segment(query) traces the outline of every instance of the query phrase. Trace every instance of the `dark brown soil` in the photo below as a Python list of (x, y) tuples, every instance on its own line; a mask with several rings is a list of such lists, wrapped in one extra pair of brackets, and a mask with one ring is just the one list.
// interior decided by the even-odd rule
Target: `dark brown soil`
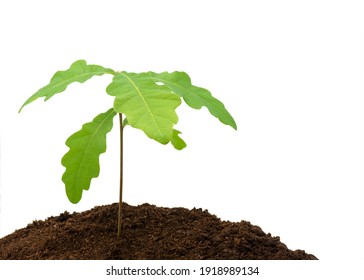
[(300, 250), (291, 251), (281, 242), (279, 237), (273, 237), (269, 234), (265, 234), (260, 228), (245, 221), (237, 223), (223, 221), (201, 209), (167, 208), (161, 208), (153, 205), (145, 204), (135, 207), (123, 203), (123, 221), (122, 236), (119, 241), (116, 237), (118, 204), (97, 207), (88, 211), (70, 214), (66, 212), (56, 217), (51, 217), (44, 221), (36, 221), (24, 228), (16, 231), (0, 240), (0, 259), (187, 259), (191, 260), (206, 259), (230, 259), (271, 260), (275, 259), (286, 260), (313, 260), (317, 257)]

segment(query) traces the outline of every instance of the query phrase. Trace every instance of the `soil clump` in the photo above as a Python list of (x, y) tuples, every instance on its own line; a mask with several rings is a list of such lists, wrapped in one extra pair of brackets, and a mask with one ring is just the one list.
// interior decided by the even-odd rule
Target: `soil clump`
[(44, 221), (35, 221), (26, 227), (0, 239), (0, 259), (16, 259), (20, 260), (35, 259), (80, 259), (107, 260), (122, 259), (140, 259), (159, 260), (163, 259), (176, 260), (222, 259), (249, 260), (313, 260), (318, 259), (313, 255), (309, 254), (302, 250), (289, 250), (286, 245), (281, 242), (279, 238), (263, 232), (261, 228), (245, 221), (237, 222), (222, 221), (214, 215), (200, 209), (170, 208), (157, 207), (153, 205), (145, 204), (137, 206), (131, 206), (126, 203), (123, 204), (123, 217), (122, 234), (120, 239), (116, 238), (118, 203), (96, 207), (88, 211), (72, 214), (65, 212), (56, 217), (51, 217)]

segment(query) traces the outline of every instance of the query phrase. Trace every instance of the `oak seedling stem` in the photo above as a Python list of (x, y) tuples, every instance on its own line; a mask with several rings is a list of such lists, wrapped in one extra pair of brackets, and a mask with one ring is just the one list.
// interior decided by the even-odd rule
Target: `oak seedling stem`
[(123, 182), (123, 132), (124, 128), (123, 124), (122, 115), (123, 114), (119, 113), (120, 133), (120, 182), (119, 199), (119, 203), (118, 220), (118, 224), (117, 237), (120, 238), (121, 234), (122, 214), (122, 202)]

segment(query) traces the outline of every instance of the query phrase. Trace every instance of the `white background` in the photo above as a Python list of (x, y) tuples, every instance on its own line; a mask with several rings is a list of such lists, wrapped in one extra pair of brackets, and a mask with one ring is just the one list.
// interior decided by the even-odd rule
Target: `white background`
[(224, 103), (237, 122), (238, 132), (222, 124), (204, 109), (199, 111), (182, 106), (178, 109), (179, 119), (177, 126), (188, 145), (184, 151), (175, 151), (171, 145), (164, 146), (147, 138), (143, 133), (129, 127), (125, 129), (124, 200), (133, 206), (146, 202), (165, 207), (203, 208), (223, 219), (233, 221), (247, 220), (282, 240), (291, 249), (303, 249), (321, 259), (364, 258), (364, 235), (362, 138), (363, 24), (363, 6), (353, 1), (152, 1), (14, 1), (1, 4), (0, 18), (1, 28), (1, 174), (0, 205), (0, 237), (37, 220), (66, 211), (81, 211), (100, 205), (116, 202), (118, 198), (118, 129), (109, 132), (107, 152), (101, 156), (101, 173), (77, 205), (68, 202), (61, 179), (64, 169), (59, 162), (67, 148), (64, 143), (69, 135), (80, 129), (81, 125), (112, 106), (113, 99), (104, 92), (112, 76), (95, 77), (84, 84), (75, 84), (45, 103), (40, 99), (29, 105), (19, 115), (17, 111), (27, 98), (47, 83), (57, 70), (66, 70), (76, 59), (86, 59), (88, 63), (134, 72), (151, 71), (186, 71), (194, 84), (208, 89)]

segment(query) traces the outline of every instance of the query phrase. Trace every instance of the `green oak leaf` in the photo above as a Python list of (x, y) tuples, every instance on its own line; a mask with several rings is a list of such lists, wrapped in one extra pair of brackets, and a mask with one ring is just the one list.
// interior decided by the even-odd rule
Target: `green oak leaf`
[(223, 123), (237, 129), (237, 126), (233, 118), (230, 114), (226, 109), (222, 102), (215, 98), (211, 94), (208, 90), (192, 85), (190, 77), (184, 72), (174, 72), (170, 73), (166, 72), (161, 73), (147, 72), (152, 78), (155, 82), (161, 83), (168, 87), (175, 93), (182, 97), (187, 104), (191, 107), (195, 109), (199, 109), (203, 106), (207, 107), (207, 108), (211, 114), (219, 119)]
[[(100, 170), (99, 156), (106, 151), (106, 137), (113, 127), (113, 117), (120, 112), (121, 160), (121, 164), (123, 159), (122, 138), (123, 127), (128, 125), (142, 130), (149, 137), (163, 144), (171, 143), (178, 151), (186, 147), (186, 143), (180, 136), (181, 132), (173, 128), (178, 121), (176, 109), (181, 103), (181, 97), (192, 108), (199, 109), (205, 106), (213, 116), (217, 117), (221, 122), (237, 129), (234, 119), (219, 100), (212, 96), (208, 90), (192, 85), (190, 77), (185, 72), (159, 73), (150, 72), (142, 73), (115, 72), (111, 69), (96, 65), (88, 65), (85, 60), (78, 60), (71, 65), (69, 69), (56, 72), (48, 85), (40, 89), (24, 102), (19, 112), (28, 104), (39, 98), (44, 97), (45, 101), (56, 94), (64, 91), (72, 83), (77, 82), (82, 83), (95, 76), (100, 76), (104, 74), (113, 74), (113, 79), (106, 89), (108, 94), (115, 97), (113, 108), (95, 117), (91, 122), (84, 124), (80, 130), (69, 137), (65, 143), (70, 149), (63, 157), (61, 163), (66, 169), (62, 177), (65, 186), (68, 199), (73, 203), (78, 203), (81, 199), (83, 191), (90, 189), (91, 179), (99, 176)], [(121, 212), (119, 212), (118, 229), (118, 236), (120, 236), (121, 222)], [(122, 190), (122, 179), (120, 179), (120, 190)], [(123, 205), (120, 199), (119, 206)], [(122, 114), (126, 115), (124, 121)]]
[(171, 144), (173, 145), (175, 149), (180, 150), (184, 149), (187, 146), (185, 142), (182, 138), (180, 138), (179, 134), (181, 134), (181, 132), (177, 130), (174, 129), (173, 131), (173, 135), (171, 140)]
[(106, 152), (106, 134), (111, 131), (113, 124), (113, 117), (117, 114), (112, 108), (107, 111), (98, 115), (90, 122), (83, 125), (81, 130), (73, 134), (67, 139), (66, 144), (70, 149), (63, 157), (61, 163), (66, 169), (62, 177), (62, 180), (66, 187), (66, 193), (69, 200), (73, 203), (78, 203), (81, 199), (83, 190), (89, 190), (91, 179), (98, 177), (100, 171), (99, 160), (100, 154)]
[(128, 125), (129, 125), (127, 118), (124, 118), (123, 123), (123, 127), (127, 126)]
[(143, 74), (128, 73), (123, 71), (115, 73), (112, 83), (109, 84), (106, 90), (109, 95), (115, 96), (114, 109), (116, 112), (125, 114), (130, 126), (143, 130), (147, 136), (163, 144), (166, 144), (171, 141), (173, 134), (173, 125), (177, 123), (178, 119), (175, 109), (181, 104), (180, 97), (176, 94), (172, 93), (168, 87), (158, 85), (151, 79), (149, 75)]
[(78, 60), (71, 65), (70, 68), (64, 71), (59, 71), (55, 73), (51, 80), (49, 84), (39, 90), (29, 98), (25, 102), (20, 109), (19, 112), (28, 104), (41, 97), (45, 97), (45, 101), (46, 101), (53, 96), (58, 93), (62, 92), (66, 89), (68, 85), (74, 82), (78, 82), (82, 83), (86, 81), (94, 76), (99, 76), (105, 74), (113, 74), (116, 72), (111, 69), (96, 65), (87, 65), (85, 60)]

